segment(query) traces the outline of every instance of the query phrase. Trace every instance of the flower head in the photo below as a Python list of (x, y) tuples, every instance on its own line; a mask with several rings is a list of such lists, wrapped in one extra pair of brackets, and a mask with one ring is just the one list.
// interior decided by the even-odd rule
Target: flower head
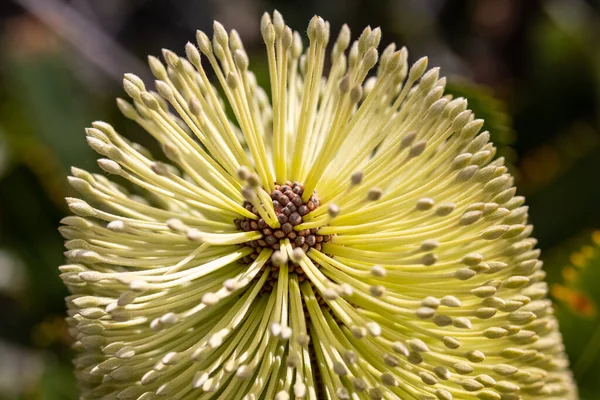
[[(71, 331), (80, 354), (74, 360), (83, 398), (153, 399), (161, 396), (172, 399), (323, 399), (572, 399), (576, 394), (553, 313), (525, 206), (486, 132), (479, 133), (483, 123), (468, 110), (466, 99), (444, 95), (445, 78), (423, 58), (408, 67), (406, 49), (390, 45), (379, 54), (380, 29), (366, 28), (352, 44), (348, 27), (344, 25), (329, 51), (329, 24), (317, 16), (309, 22), (307, 48), (277, 12), (261, 20), (270, 74), (270, 95), (258, 86), (239, 36), (215, 21), (212, 41), (203, 31), (185, 47), (186, 59), (164, 49), (164, 62), (149, 57), (157, 92), (148, 90), (140, 78), (126, 73), (123, 86), (134, 104), (118, 99), (118, 107), (159, 141), (168, 162), (158, 160), (143, 147), (120, 136), (109, 124), (96, 122), (86, 131), (89, 145), (103, 156), (98, 165), (119, 182), (75, 168), (69, 182), (89, 200), (66, 199), (75, 216), (66, 217), (60, 230), (67, 242), (69, 264), (61, 267), (63, 279), (73, 294), (67, 298)], [(212, 68), (218, 87), (212, 85), (205, 68)]]

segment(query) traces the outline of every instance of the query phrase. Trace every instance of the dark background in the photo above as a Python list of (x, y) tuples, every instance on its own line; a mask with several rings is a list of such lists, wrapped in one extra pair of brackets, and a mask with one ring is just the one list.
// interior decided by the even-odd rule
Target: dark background
[(316, 13), (331, 22), (333, 38), (343, 23), (348, 23), (355, 38), (366, 25), (381, 26), (383, 32), (382, 47), (393, 41), (408, 46), (411, 62), (426, 54), (449, 78), (448, 91), (467, 97), (477, 116), (486, 119), (486, 125), (517, 179), (520, 194), (527, 196), (531, 219), (541, 248), (568, 351), (583, 399), (600, 399), (600, 286), (600, 231), (600, 196), (600, 2), (579, 0), (488, 0), (470, 1), (440, 0), (322, 0), (284, 1), (250, 0), (213, 1), (195, 0), (0, 0), (0, 399), (76, 399), (76, 391), (71, 373), (69, 341), (63, 320), (65, 292), (56, 267), (63, 262), (62, 241), (56, 228), (67, 210), (63, 197), (74, 194), (64, 179), (71, 165), (96, 170), (94, 153), (85, 145), (84, 128), (96, 119), (110, 121), (122, 133), (146, 145), (149, 140), (134, 123), (120, 116), (113, 99), (123, 95), (121, 87), (122, 72), (133, 72), (146, 79), (151, 79), (145, 63), (147, 54), (159, 55), (163, 46), (182, 54), (185, 42), (194, 40), (196, 28), (211, 33), (214, 18), (240, 32), (251, 59), (251, 65), (262, 83), (267, 81), (264, 50), (258, 27), (261, 13), (277, 8), (292, 28), (304, 34), (309, 19)]

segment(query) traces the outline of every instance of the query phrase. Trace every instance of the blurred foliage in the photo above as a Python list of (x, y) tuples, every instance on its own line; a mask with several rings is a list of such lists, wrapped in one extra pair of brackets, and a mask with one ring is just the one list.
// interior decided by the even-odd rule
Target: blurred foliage
[[(120, 77), (114, 71), (133, 72), (148, 79), (148, 71), (142, 68), (147, 53), (158, 55), (164, 46), (180, 53), (197, 28), (210, 32), (213, 18), (240, 32), (259, 83), (268, 86), (268, 71), (257, 23), (263, 11), (278, 8), (293, 28), (304, 33), (308, 19), (315, 13), (330, 21), (334, 34), (346, 22), (356, 37), (365, 25), (382, 26), (382, 47), (393, 41), (408, 48), (411, 60), (428, 54), (431, 65), (441, 65), (450, 94), (465, 97), (498, 146), (498, 156), (505, 156), (518, 180), (519, 191), (528, 197), (529, 210), (544, 257), (552, 296), (557, 300), (557, 313), (583, 399), (600, 399), (600, 296), (600, 250), (597, 230), (590, 240), (590, 231), (600, 229), (600, 10), (599, 1), (573, 0), (333, 0), (329, 1), (239, 0), (214, 1), (204, 0), (106, 0), (5, 0), (0, 9), (0, 247), (0, 399), (76, 399), (76, 390), (71, 372), (69, 340), (63, 320), (65, 292), (56, 267), (62, 263), (62, 239), (55, 229), (66, 210), (63, 198), (72, 193), (65, 178), (71, 165), (96, 170), (94, 153), (86, 147), (83, 131), (95, 118), (110, 121), (122, 134), (154, 151), (158, 147), (138, 127), (118, 114), (113, 98), (121, 96)], [(66, 10), (78, 17), (67, 19)]]
[(550, 293), (556, 301), (556, 313), (560, 321), (565, 345), (569, 351), (572, 362), (573, 373), (578, 381), (590, 383), (581, 389), (583, 398), (599, 398), (600, 388), (600, 382), (596, 379), (600, 368), (600, 291), (598, 291), (598, 282), (600, 282), (600, 230), (596, 230), (592, 234), (573, 239), (551, 251), (547, 255), (546, 268), (555, 271), (560, 271), (561, 280), (550, 285)]
[[(495, 144), (497, 148), (496, 157), (504, 157), (508, 165), (511, 166), (516, 162), (517, 154), (511, 146), (516, 140), (516, 134), (513, 128), (513, 124), (506, 103), (495, 97), (492, 90), (488, 87), (483, 85), (477, 85), (467, 80), (458, 78), (449, 80), (446, 86), (447, 92), (451, 94), (455, 97), (462, 97), (468, 99), (468, 105), (477, 118), (485, 120), (482, 130), (490, 131), (491, 139)], [(510, 173), (519, 173), (513, 167)]]

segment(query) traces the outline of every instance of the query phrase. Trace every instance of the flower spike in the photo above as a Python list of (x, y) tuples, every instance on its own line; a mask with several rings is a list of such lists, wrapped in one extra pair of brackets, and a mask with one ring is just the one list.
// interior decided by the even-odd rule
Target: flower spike
[[(118, 108), (157, 140), (167, 157), (154, 157), (147, 149), (120, 136), (109, 123), (95, 122), (86, 131), (88, 144), (101, 155), (97, 163), (105, 174), (92, 174), (74, 167), (69, 182), (85, 199), (67, 198), (72, 215), (61, 220), (68, 264), (60, 267), (61, 277), (72, 294), (67, 297), (69, 331), (78, 354), (73, 360), (83, 399), (339, 399), (476, 399), (487, 400), (578, 398), (550, 301), (526, 206), (489, 138), (463, 99), (443, 94), (446, 81), (424, 56), (409, 66), (407, 49), (390, 45), (380, 53), (381, 29), (366, 27), (354, 43), (347, 25), (333, 38), (329, 23), (315, 15), (307, 26), (308, 46), (304, 49), (300, 34), (289, 27), (278, 11), (263, 15), (259, 27), (266, 47), (270, 81), (269, 93), (259, 86), (239, 35), (215, 21), (213, 37), (198, 30), (195, 43), (185, 45), (185, 58), (165, 49), (161, 58), (148, 57), (156, 91), (150, 90), (136, 75), (126, 74), (122, 83), (129, 100), (117, 99)], [(129, 181), (131, 192), (106, 174)]]

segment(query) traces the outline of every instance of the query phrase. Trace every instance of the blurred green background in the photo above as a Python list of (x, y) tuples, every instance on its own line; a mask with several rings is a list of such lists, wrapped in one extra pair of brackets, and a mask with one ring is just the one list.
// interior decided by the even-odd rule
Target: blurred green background
[(113, 98), (123, 95), (120, 83), (124, 71), (151, 78), (144, 61), (147, 54), (159, 55), (163, 46), (182, 53), (185, 42), (194, 39), (196, 28), (210, 32), (214, 18), (240, 32), (260, 81), (266, 81), (266, 66), (258, 24), (262, 11), (278, 8), (292, 27), (302, 33), (314, 13), (330, 21), (334, 33), (347, 22), (356, 37), (365, 25), (382, 26), (384, 46), (393, 41), (408, 47), (412, 62), (424, 54), (449, 77), (449, 92), (468, 97), (470, 105), (487, 126), (517, 178), (520, 194), (527, 196), (531, 217), (541, 249), (566, 344), (583, 399), (600, 399), (600, 147), (600, 2), (579, 0), (489, 0), (467, 1), (443, 0), (305, 0), (299, 1), (237, 0), (226, 1), (184, 0), (2, 0), (0, 6), (0, 399), (76, 399), (76, 391), (71, 372), (69, 340), (63, 320), (65, 292), (56, 267), (63, 262), (62, 240), (56, 228), (67, 211), (63, 198), (74, 194), (65, 181), (70, 165), (96, 170), (94, 153), (86, 147), (83, 129), (96, 119), (112, 122), (120, 132), (147, 146), (149, 139), (131, 122), (127, 122), (118, 112)]

